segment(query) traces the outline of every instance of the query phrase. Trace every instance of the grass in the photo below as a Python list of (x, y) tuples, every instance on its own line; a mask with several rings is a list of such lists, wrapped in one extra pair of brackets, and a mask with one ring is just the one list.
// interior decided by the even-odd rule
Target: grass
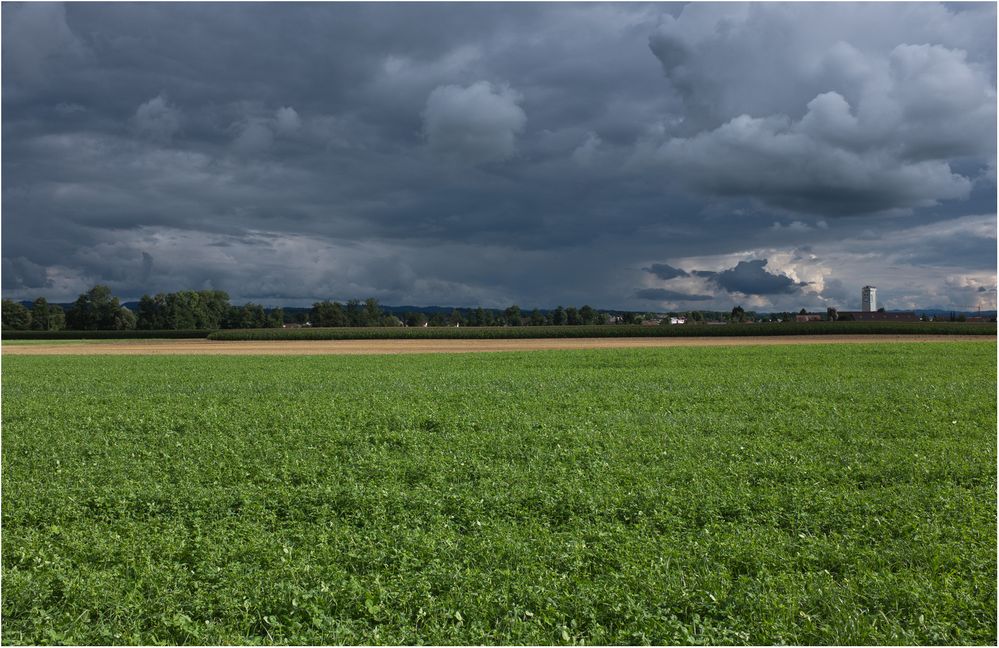
[(996, 632), (996, 344), (988, 341), (929, 344), (644, 349), (424, 356), (222, 357), (5, 357), (3, 376), (3, 643), (219, 643), (432, 643), (995, 644)]

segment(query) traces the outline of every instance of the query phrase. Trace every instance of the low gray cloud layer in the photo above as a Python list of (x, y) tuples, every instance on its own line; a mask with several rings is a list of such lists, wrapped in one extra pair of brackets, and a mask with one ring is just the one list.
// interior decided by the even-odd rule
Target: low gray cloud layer
[(105, 4), (3, 3), (3, 296), (65, 300), (100, 281), (128, 299), (153, 291), (208, 287), (228, 290), (235, 299), (287, 304), (371, 296), (390, 302), (544, 306), (584, 302), (608, 308), (854, 307), (862, 285), (876, 284), (886, 304), (961, 307), (995, 303), (996, 15), (992, 4), (451, 4)]

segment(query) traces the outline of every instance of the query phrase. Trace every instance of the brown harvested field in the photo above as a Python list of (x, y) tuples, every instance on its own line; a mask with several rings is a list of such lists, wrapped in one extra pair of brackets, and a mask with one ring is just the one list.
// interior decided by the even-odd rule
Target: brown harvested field
[(27, 345), (3, 344), (3, 355), (284, 355), (458, 353), (577, 349), (637, 348), (659, 347), (829, 344), (918, 342), (929, 343), (960, 341), (994, 342), (997, 337), (975, 335), (817, 335), (807, 336), (668, 338), (459, 339), (401, 339), (313, 341), (220, 341), (180, 339), (176, 340), (143, 340), (59, 342), (54, 344), (38, 343)]

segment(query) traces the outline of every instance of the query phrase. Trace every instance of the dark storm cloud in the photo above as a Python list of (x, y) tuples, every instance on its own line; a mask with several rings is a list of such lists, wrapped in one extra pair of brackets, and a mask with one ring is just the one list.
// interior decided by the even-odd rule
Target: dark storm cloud
[[(3, 288), (5, 296), (68, 299), (95, 282), (107, 282), (126, 299), (148, 291), (211, 287), (228, 290), (236, 299), (300, 300), (376, 296), (384, 301), (502, 305), (592, 303), (607, 307), (648, 307), (647, 300), (725, 298), (739, 285), (776, 304), (800, 298), (801, 283), (754, 265), (815, 243), (832, 259), (844, 240), (898, 239), (892, 259), (932, 295), (947, 295), (948, 281), (975, 291), (995, 271), (980, 217), (995, 213), (995, 6), (963, 5), (960, 12), (938, 4), (423, 4), (3, 3)], [(803, 256), (791, 261), (795, 276), (812, 279), (820, 261)], [(854, 263), (833, 270), (846, 287), (878, 279), (852, 275)], [(711, 270), (687, 272), (677, 265), (684, 257), (719, 258), (714, 264), (682, 264)], [(975, 231), (938, 224), (962, 223), (976, 214)], [(655, 280), (672, 282), (666, 287), (634, 288)]]
[(657, 263), (642, 269), (666, 281), (677, 277), (684, 277), (689, 276), (687, 272), (681, 269), (673, 267), (667, 264)]
[(153, 257), (146, 252), (142, 252), (142, 262), (141, 279), (142, 283), (146, 282), (150, 279), (153, 266)]
[[(694, 270), (690, 272), (664, 264), (656, 264), (645, 270), (665, 281), (679, 278), (694, 277), (706, 281), (705, 286), (728, 293), (736, 293), (749, 296), (789, 295), (798, 293), (810, 282), (797, 281), (783, 274), (766, 270), (768, 259), (753, 259), (738, 262), (735, 266), (719, 271)], [(687, 293), (669, 288), (646, 288), (635, 292), (638, 298), (671, 302), (715, 299), (712, 295)]]
[(714, 299), (713, 295), (695, 294), (689, 294), (666, 289), (656, 288), (640, 289), (636, 293), (636, 297), (641, 299), (672, 302), (685, 301), (706, 301)]
[(16, 257), (12, 258), (4, 258), (2, 267), (3, 277), (3, 288), (16, 290), (21, 289), (43, 289), (51, 286), (45, 267), (37, 264), (23, 257)]
[(771, 273), (766, 270), (767, 259), (758, 259), (747, 261), (740, 261), (736, 266), (717, 273), (711, 277), (711, 281), (723, 289), (730, 292), (737, 292), (749, 295), (764, 295), (787, 294), (795, 292), (807, 284), (803, 282), (797, 282), (785, 275)]

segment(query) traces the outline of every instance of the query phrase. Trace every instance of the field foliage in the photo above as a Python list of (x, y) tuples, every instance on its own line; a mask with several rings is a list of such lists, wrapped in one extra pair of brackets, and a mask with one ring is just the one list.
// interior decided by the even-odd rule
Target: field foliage
[(957, 334), (996, 335), (996, 323), (966, 323), (922, 322), (903, 323), (881, 322), (814, 322), (808, 323), (786, 322), (758, 324), (647, 326), (633, 325), (544, 326), (500, 327), (353, 327), (270, 329), (230, 329), (217, 331), (208, 336), (213, 340), (329, 340), (352, 339), (501, 339), (547, 338), (656, 337), (744, 336), (851, 334), (928, 334), (952, 335)]
[(996, 345), (990, 341), (922, 344), (647, 349), (424, 356), (218, 357), (5, 357), (3, 376), (3, 643), (236, 643), (376, 643), (993, 644), (996, 636)]
[(68, 330), (48, 331), (20, 330), (3, 330), (2, 335), (3, 340), (93, 340), (116, 339), (188, 339), (205, 338), (213, 331), (209, 330), (142, 330), (133, 329), (129, 330)]

